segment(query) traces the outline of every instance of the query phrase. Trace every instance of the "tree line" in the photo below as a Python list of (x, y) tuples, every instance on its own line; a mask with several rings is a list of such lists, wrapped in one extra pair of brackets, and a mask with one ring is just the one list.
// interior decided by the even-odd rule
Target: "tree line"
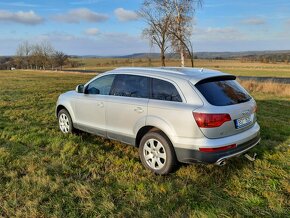
[(283, 62), (287, 64), (290, 62), (290, 53), (276, 53), (278, 54), (273, 54), (255, 55), (251, 55), (243, 57), (241, 59), (242, 62), (253, 62), (270, 63), (279, 63)]
[(191, 42), (191, 38), (193, 33), (194, 15), (197, 8), (202, 6), (204, 0), (144, 0), (142, 5), (138, 12), (139, 16), (146, 22), (147, 26), (143, 31), (143, 36), (150, 41), (151, 45), (156, 45), (160, 49), (160, 53), (161, 65), (165, 67), (165, 53), (171, 49), (171, 52), (178, 52), (180, 55), (181, 66), (184, 67), (186, 55), (190, 58), (192, 67), (194, 66), (194, 60), (193, 47)]
[(34, 69), (38, 70), (43, 69), (41, 70), (51, 69), (53, 70), (58, 69), (62, 70), (62, 67), (67, 63), (69, 56), (64, 53), (53, 48), (51, 44), (47, 42), (43, 42), (32, 44), (27, 41), (23, 41), (25, 42), (20, 43), (17, 49), (15, 57), (13, 59), (13, 64), (15, 68), (20, 69)]

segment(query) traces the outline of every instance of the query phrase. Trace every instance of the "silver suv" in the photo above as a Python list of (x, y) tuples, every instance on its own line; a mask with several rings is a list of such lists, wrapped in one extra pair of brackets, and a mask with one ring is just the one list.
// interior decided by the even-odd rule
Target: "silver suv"
[(244, 153), (260, 142), (260, 128), (256, 120), (256, 101), (238, 83), (235, 76), (212, 70), (192, 68), (119, 68), (97, 76), (84, 85), (78, 85), (75, 91), (69, 91), (59, 96), (56, 108), (56, 114), (58, 118), (60, 130), (64, 133), (70, 133), (77, 129), (138, 147), (141, 161), (145, 167), (158, 174), (166, 174), (172, 171), (178, 162), (190, 163), (199, 162), (223, 165), (227, 159)]

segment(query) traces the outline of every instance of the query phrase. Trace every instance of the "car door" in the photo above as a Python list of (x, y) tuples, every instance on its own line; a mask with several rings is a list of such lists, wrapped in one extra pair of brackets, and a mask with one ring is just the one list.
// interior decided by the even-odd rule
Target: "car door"
[(99, 135), (106, 136), (106, 98), (109, 94), (115, 75), (111, 74), (112, 75), (107, 75), (97, 78), (85, 86), (84, 93), (79, 93), (76, 95), (74, 103), (75, 115), (77, 127), (85, 131)]
[[(148, 116), (146, 121), (146, 125), (160, 125), (160, 129), (164, 122), (166, 127), (170, 127), (171, 133), (169, 131), (168, 134), (176, 134), (170, 136), (181, 136), (186, 138), (194, 133), (195, 135), (194, 124), (192, 115), (192, 111), (195, 106), (190, 104), (185, 104), (185, 99), (182, 93), (177, 84), (172, 81), (163, 79), (152, 78), (152, 93), (149, 100), (148, 105)], [(159, 124), (157, 120), (160, 120)]]
[(146, 121), (147, 111), (147, 107), (149, 99), (149, 78), (143, 76), (124, 74), (119, 74), (121, 75), (116, 75), (112, 89), (110, 95), (107, 99), (107, 112), (106, 116), (107, 120), (107, 127), (108, 131), (107, 134), (108, 138), (118, 140), (130, 144), (134, 144), (134, 140), (135, 136), (134, 129), (139, 129), (136, 127), (140, 126), (141, 127), (145, 125)]

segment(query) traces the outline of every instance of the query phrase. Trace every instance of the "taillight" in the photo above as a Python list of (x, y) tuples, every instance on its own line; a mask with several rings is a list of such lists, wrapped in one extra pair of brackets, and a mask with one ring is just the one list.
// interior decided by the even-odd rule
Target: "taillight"
[(213, 148), (200, 148), (198, 149), (202, 152), (215, 152), (228, 150), (234, 148), (238, 147), (237, 146), (236, 144), (234, 144), (230, 145), (221, 147)]
[(195, 120), (197, 124), (200, 128), (212, 128), (221, 126), (224, 123), (228, 121), (231, 121), (231, 118), (229, 114), (215, 114), (199, 113), (193, 112), (193, 115)]

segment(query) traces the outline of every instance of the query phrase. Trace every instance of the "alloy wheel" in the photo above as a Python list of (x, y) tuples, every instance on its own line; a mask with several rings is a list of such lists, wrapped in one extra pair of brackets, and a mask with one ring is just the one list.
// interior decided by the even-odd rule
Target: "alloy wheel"
[(166, 160), (166, 152), (164, 147), (162, 143), (156, 139), (150, 139), (146, 141), (144, 146), (143, 148), (143, 152), (144, 158), (149, 167), (155, 170), (158, 170), (165, 166)]
[(65, 133), (69, 133), (70, 125), (68, 116), (66, 114), (62, 113), (59, 117), (59, 126), (62, 132)]

